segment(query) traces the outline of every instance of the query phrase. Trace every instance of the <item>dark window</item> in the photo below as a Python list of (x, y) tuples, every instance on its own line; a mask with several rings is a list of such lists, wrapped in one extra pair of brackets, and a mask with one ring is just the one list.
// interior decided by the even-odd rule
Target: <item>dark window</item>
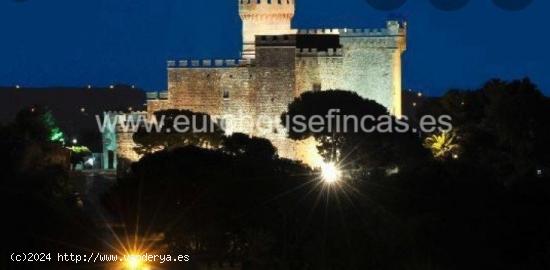
[(225, 89), (224, 91), (223, 89), (223, 99), (229, 99), (230, 97), (230, 95), (229, 90)]

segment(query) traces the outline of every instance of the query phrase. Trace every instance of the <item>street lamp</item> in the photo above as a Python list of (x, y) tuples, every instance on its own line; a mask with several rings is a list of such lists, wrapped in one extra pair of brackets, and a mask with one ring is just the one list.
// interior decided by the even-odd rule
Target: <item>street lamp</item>
[(142, 261), (139, 256), (135, 255), (129, 255), (125, 263), (125, 268), (128, 270), (141, 270), (145, 268), (145, 267)]
[(121, 262), (120, 268), (116, 268), (118, 269), (123, 270), (151, 270), (151, 268), (142, 257), (141, 255), (131, 254), (133, 255), (128, 255), (124, 256), (125, 260)]
[(342, 173), (338, 167), (333, 163), (323, 163), (321, 166), (321, 176), (323, 181), (327, 184), (332, 184), (336, 183), (341, 180), (341, 175)]

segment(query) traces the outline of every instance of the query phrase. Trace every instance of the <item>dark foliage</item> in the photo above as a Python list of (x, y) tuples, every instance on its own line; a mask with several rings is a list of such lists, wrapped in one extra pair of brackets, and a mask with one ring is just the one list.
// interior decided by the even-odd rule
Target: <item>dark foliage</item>
[(16, 267), (8, 262), (10, 252), (47, 252), (82, 251), (97, 250), (97, 241), (93, 225), (76, 203), (72, 185), (69, 177), (70, 153), (58, 143), (50, 141), (51, 125), (51, 115), (41, 108), (29, 108), (18, 115), (15, 122), (8, 125), (0, 127), (0, 152), (2, 156), (0, 171), (0, 190), (3, 219), (2, 224), (2, 259), (0, 264), (2, 269), (75, 269), (75, 266), (64, 265), (25, 264)]
[[(417, 164), (428, 157), (427, 152), (422, 148), (417, 136), (411, 132), (395, 132), (406, 123), (402, 120), (398, 120), (388, 114), (386, 108), (372, 100), (364, 99), (354, 92), (337, 90), (323, 91), (305, 92), (290, 104), (287, 111), (281, 117), (283, 125), (287, 128), (290, 138), (296, 140), (302, 140), (312, 137), (319, 143), (318, 148), (320, 154), (327, 161), (336, 161), (348, 166), (355, 171), (367, 169), (389, 168), (397, 166), (402, 167)], [(321, 116), (325, 117), (325, 128), (319, 132), (308, 127), (304, 132), (300, 132), (300, 123), (292, 120), (299, 116), (305, 117), (304, 123), (314, 122), (313, 118)], [(330, 111), (334, 114), (339, 115), (338, 119), (328, 117)], [(345, 117), (354, 117), (355, 121)], [(372, 120), (364, 117), (373, 117)], [(336, 114), (334, 110), (339, 110)], [(332, 126), (332, 130), (327, 129)]]
[[(145, 154), (164, 149), (172, 149), (183, 146), (192, 145), (202, 147), (218, 147), (222, 142), (224, 132), (218, 124), (214, 122), (209, 115), (202, 113), (197, 113), (187, 110), (172, 110), (166, 110), (155, 112), (154, 116), (157, 122), (162, 123), (160, 131), (154, 130), (148, 131), (143, 124), (138, 131), (132, 136), (137, 146), (135, 150), (140, 154)], [(176, 126), (180, 130), (174, 130)]]
[[(191, 253), (194, 260), (187, 268), (209, 265), (214, 269), (221, 264), (234, 264), (240, 269), (533, 269), (548, 269), (550, 265), (550, 180), (546, 174), (548, 166), (548, 121), (543, 121), (549, 110), (549, 102), (529, 81), (505, 82), (493, 81), (478, 91), (451, 91), (444, 97), (426, 102), (423, 113), (451, 114), (463, 148), (459, 159), (434, 160), (418, 148), (423, 144), (419, 138), (364, 135), (355, 137), (342, 134), (342, 147), (349, 143), (357, 148), (351, 162), (358, 161), (362, 164), (400, 164), (399, 174), (388, 175), (382, 170), (370, 170), (329, 187), (321, 184), (316, 173), (298, 164), (279, 159), (268, 142), (241, 134), (227, 138), (218, 150), (207, 150), (194, 147), (177, 148), (147, 156), (133, 166), (131, 174), (120, 182), (106, 199), (107, 206), (131, 228), (150, 228), (149, 232), (165, 232), (164, 242), (171, 250)], [(342, 108), (342, 113), (386, 113), (375, 104), (343, 91), (303, 94), (289, 107), (289, 114), (322, 115), (332, 108)], [(302, 139), (313, 136), (323, 143), (334, 143), (323, 139), (333, 134), (291, 134), (291, 138)]]

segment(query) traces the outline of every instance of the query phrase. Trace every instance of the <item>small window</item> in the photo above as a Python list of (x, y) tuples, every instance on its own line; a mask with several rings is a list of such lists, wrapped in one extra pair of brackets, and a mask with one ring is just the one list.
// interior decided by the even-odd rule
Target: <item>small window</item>
[(322, 88), (321, 84), (317, 83), (313, 84), (313, 91), (321, 91), (322, 89)]
[(224, 91), (223, 89), (223, 98), (224, 100), (228, 100), (230, 98), (230, 94), (229, 90), (225, 89)]

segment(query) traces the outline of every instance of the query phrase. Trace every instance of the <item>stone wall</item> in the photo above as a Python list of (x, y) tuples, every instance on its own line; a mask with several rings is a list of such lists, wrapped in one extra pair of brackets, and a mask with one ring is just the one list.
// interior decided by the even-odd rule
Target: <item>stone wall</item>
[(299, 96), (303, 92), (315, 90), (343, 89), (342, 79), (343, 65), (343, 56), (307, 56), (301, 55), (296, 60), (296, 96)]
[[(107, 170), (110, 162), (116, 168), (123, 171), (127, 169), (132, 162), (138, 161), (141, 157), (134, 149), (136, 145), (133, 139), (133, 127), (137, 127), (139, 122), (147, 119), (147, 112), (137, 111), (139, 112), (104, 112), (104, 120), (115, 125), (109, 125), (105, 124), (105, 129), (102, 134), (103, 146), (103, 168)], [(109, 161), (109, 152), (112, 152), (113, 161)], [(135, 124), (129, 124), (132, 120)], [(114, 126), (114, 130), (110, 128)]]
[(401, 116), (402, 112), (401, 103), (401, 83), (402, 79), (401, 68), (401, 55), (405, 51), (406, 35), (406, 28), (395, 21), (388, 21), (386, 29), (367, 30), (369, 29), (352, 30), (346, 31), (341, 33), (341, 42), (344, 50), (343, 73), (345, 76), (343, 83), (344, 89), (356, 91), (362, 97), (374, 100), (388, 108), (390, 113), (397, 116)]
[(278, 149), (280, 157), (295, 158), (295, 148), (287, 137), (285, 131), (280, 122), (280, 116), (286, 110), (288, 105), (295, 98), (295, 49), (291, 47), (282, 46), (284, 47), (257, 47), (256, 52), (256, 67), (254, 67), (255, 78), (253, 82), (253, 91), (255, 94), (255, 102), (254, 106), (256, 110), (255, 116), (257, 120), (258, 124), (252, 134), (256, 136), (263, 137), (271, 140)]
[(339, 34), (342, 47), (319, 52), (314, 48), (296, 48), (294, 36), (265, 36), (256, 38), (255, 60), (242, 62), (216, 60), (186, 61), (180, 66), (168, 65), (168, 95), (166, 100), (149, 100), (148, 105), (148, 113), (169, 109), (185, 109), (209, 114), (218, 120), (224, 119), (228, 133), (240, 132), (269, 139), (278, 149), (280, 157), (301, 160), (310, 165), (318, 165), (321, 160), (316, 151), (314, 139), (296, 143), (286, 138), (286, 132), (280, 124), (280, 116), (295, 97), (306, 91), (337, 89), (355, 91), (362, 96), (374, 100), (387, 107), (392, 114), (401, 115), (401, 55), (405, 48), (405, 29), (395, 22), (388, 22), (387, 28), (376, 30), (363, 29), (355, 30), (314, 30), (327, 34)]

